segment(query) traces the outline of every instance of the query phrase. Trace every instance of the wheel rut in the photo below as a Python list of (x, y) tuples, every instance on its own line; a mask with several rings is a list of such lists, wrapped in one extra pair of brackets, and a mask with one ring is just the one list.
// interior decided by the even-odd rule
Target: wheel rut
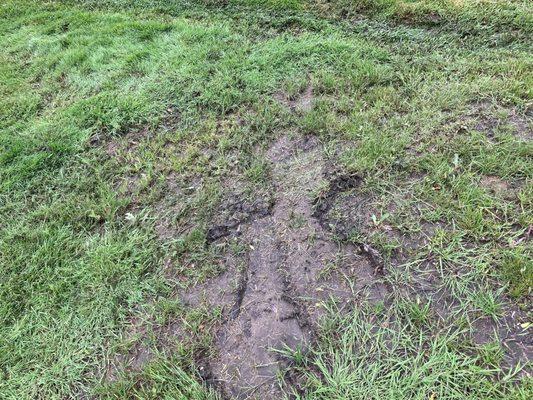
[(240, 238), (248, 248), (247, 267), (243, 270), (233, 305), (226, 321), (217, 334), (216, 342), (218, 357), (211, 361), (210, 367), (217, 385), (227, 397), (238, 399), (278, 399), (283, 396), (278, 378), (289, 364), (289, 359), (283, 355), (283, 350), (304, 350), (313, 339), (313, 332), (324, 310), (321, 306), (325, 301), (336, 301), (341, 307), (349, 305), (361, 294), (376, 301), (383, 299), (388, 289), (377, 280), (372, 262), (354, 246), (336, 243), (314, 215), (314, 197), (324, 182), (324, 163), (321, 146), (315, 138), (291, 138), (284, 136), (273, 144), (267, 153), (275, 189), (274, 201), (269, 215), (256, 217), (242, 225)]

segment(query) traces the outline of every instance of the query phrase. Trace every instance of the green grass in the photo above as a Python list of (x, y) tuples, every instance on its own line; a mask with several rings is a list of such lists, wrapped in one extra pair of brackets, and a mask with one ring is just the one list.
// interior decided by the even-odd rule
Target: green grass
[[(216, 251), (205, 247), (206, 230), (223, 195), (228, 177), (240, 176), (250, 194), (270, 188), (268, 165), (254, 154), (289, 129), (318, 136), (335, 167), (364, 177), (364, 186), (378, 201), (377, 226), (412, 231), (431, 221), (445, 226), (413, 259), (436, 258), (452, 272), (459, 268), (476, 283), (478, 292), (452, 276), (448, 284), (469, 307), (496, 319), (502, 292), (519, 304), (527, 304), (533, 280), (532, 247), (527, 235), (533, 224), (531, 130), (532, 47), (527, 39), (532, 27), (530, 2), (366, 1), (328, 3), (297, 1), (218, 1), (101, 0), (53, 2), (7, 0), (0, 5), (0, 395), (1, 399), (60, 399), (90, 393), (102, 398), (212, 398), (196, 373), (196, 352), (186, 350), (180, 360), (163, 353), (141, 371), (126, 376), (114, 387), (103, 386), (101, 373), (126, 330), (133, 309), (154, 307), (148, 315), (184, 315), (173, 304), (176, 291), (218, 273)], [(341, 334), (326, 330), (317, 348), (309, 354), (310, 372), (303, 371), (306, 398), (432, 398), (519, 398), (526, 398), (532, 387), (527, 382), (510, 389), (506, 382), (492, 380), (495, 367), (479, 366), (479, 359), (456, 344), (458, 334), (446, 331), (436, 337), (420, 330), (430, 318), (424, 304), (409, 302), (393, 308), (404, 319), (408, 313), (413, 328), (380, 329), (373, 348), (353, 351), (369, 335), (368, 314), (332, 321)], [(294, 95), (311, 82), (316, 102), (307, 115), (291, 114), (274, 98), (280, 90)], [(367, 241), (388, 252), (396, 247), (386, 234), (361, 232)], [(161, 220), (173, 231), (171, 236), (157, 235)], [(486, 183), (492, 176), (505, 187), (496, 190)], [(169, 258), (175, 261), (173, 276), (164, 269)], [(209, 346), (209, 335), (201, 336), (200, 352)], [(492, 361), (497, 350), (482, 350), (484, 357)], [(399, 192), (394, 211), (385, 211)]]
[(362, 14), (370, 15), (376, 18), (384, 20), (389, 19), (402, 23), (406, 23), (411, 25), (434, 26), (457, 29), (466, 34), (475, 34), (482, 31), (513, 29), (527, 34), (531, 32), (531, 24), (530, 5), (527, 1), (473, 0), (428, 0), (424, 1), (408, 0), (340, 0), (328, 2), (318, 0), (310, 2), (317, 8), (345, 16), (355, 16)]
[(181, 400), (191, 399), (206, 400), (215, 400), (219, 397), (213, 392), (208, 390), (180, 368), (180, 360), (174, 357), (168, 358), (164, 356), (159, 356), (157, 360), (146, 365), (142, 372), (136, 375), (125, 377), (116, 384), (101, 388), (96, 392), (102, 399), (158, 399), (165, 398)]
[(356, 399), (360, 398), (377, 399), (383, 398), (400, 399), (526, 399), (531, 392), (531, 381), (519, 387), (506, 384), (511, 374), (500, 382), (492, 382), (493, 368), (490, 363), (493, 356), (489, 356), (491, 350), (488, 346), (483, 358), (470, 357), (461, 352), (463, 332), (443, 329), (433, 332), (420, 326), (406, 315), (400, 303), (399, 311), (394, 317), (370, 310), (359, 310), (345, 317), (339, 317), (338, 310), (332, 309), (324, 324), (327, 328), (322, 332), (312, 356), (300, 361), (295, 369), (302, 375), (308, 385), (306, 395), (295, 397), (310, 399)]

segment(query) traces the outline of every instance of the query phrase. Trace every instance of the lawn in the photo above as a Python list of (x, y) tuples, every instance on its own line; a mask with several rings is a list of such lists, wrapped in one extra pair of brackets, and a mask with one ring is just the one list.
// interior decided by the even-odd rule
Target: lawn
[(533, 281), (533, 6), (528, 0), (225, 0), (4, 0), (0, 5), (0, 393), (2, 399), (483, 399), (532, 399), (533, 327), (531, 301)]

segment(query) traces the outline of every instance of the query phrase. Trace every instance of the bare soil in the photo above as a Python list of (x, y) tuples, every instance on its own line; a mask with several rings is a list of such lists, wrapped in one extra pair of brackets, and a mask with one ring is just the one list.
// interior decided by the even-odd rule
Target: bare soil
[(533, 128), (530, 121), (532, 112), (531, 108), (521, 111), (515, 108), (491, 103), (490, 101), (481, 101), (471, 105), (469, 111), (462, 119), (460, 123), (461, 127), (467, 127), (484, 134), (489, 140), (493, 140), (496, 131), (501, 130), (514, 135), (524, 141), (531, 141), (533, 138)]
[[(389, 271), (408, 276), (407, 282), (395, 283), (394, 291), (402, 293), (404, 297), (424, 303), (429, 301), (432, 315), (437, 321), (454, 317), (454, 312), (458, 310), (458, 299), (443, 282), (446, 277), (451, 275), (460, 280), (466, 271), (454, 270), (448, 265), (444, 271), (435, 261), (431, 252), (420, 263), (416, 268), (406, 269), (407, 262), (412, 261), (417, 251), (426, 247), (437, 229), (448, 230), (453, 228), (442, 222), (431, 222), (425, 221), (420, 224), (420, 229), (412, 232), (407, 230), (400, 231), (385, 224), (376, 225), (371, 216), (381, 214), (374, 204), (373, 194), (361, 191), (356, 178), (341, 176), (331, 181), (330, 188), (318, 201), (315, 213), (323, 225), (328, 227), (339, 237), (359, 244), (362, 251), (366, 251), (375, 264), (384, 263), (383, 273), (390, 282)], [(509, 370), (519, 365), (526, 366), (533, 354), (533, 330), (530, 325), (528, 311), (519, 308), (509, 299), (500, 294), (499, 300), (501, 307), (498, 318), (483, 317), (475, 305), (470, 306), (469, 315), (472, 331), (464, 340), (479, 345), (498, 342), (504, 351), (501, 367)], [(388, 241), (394, 241), (398, 246), (386, 258), (376, 249), (369, 246), (364, 240), (376, 233), (384, 233)], [(509, 195), (511, 189), (504, 181), (496, 177), (487, 177), (482, 181), (489, 189)], [(386, 208), (392, 215), (395, 210), (392, 201)], [(531, 372), (527, 367), (520, 373), (527, 376)], [(415, 215), (418, 210), (411, 210)]]
[(249, 249), (247, 267), (243, 272), (242, 284), (237, 293), (235, 304), (226, 323), (217, 334), (218, 357), (211, 361), (211, 368), (218, 385), (228, 397), (243, 399), (249, 398), (274, 399), (281, 397), (278, 379), (290, 361), (278, 351), (304, 351), (309, 342), (313, 340), (313, 332), (321, 315), (324, 311), (319, 304), (323, 301), (336, 301), (341, 308), (350, 305), (363, 293), (375, 301), (383, 299), (387, 289), (379, 280), (372, 262), (354, 246), (336, 243), (314, 215), (314, 198), (324, 181), (324, 163), (321, 146), (315, 138), (292, 138), (283, 135), (269, 150), (267, 155), (272, 167), (272, 177), (275, 187), (273, 204), (268, 215), (255, 214), (255, 219), (240, 225), (240, 238)]
[(283, 92), (277, 93), (274, 97), (282, 104), (294, 112), (305, 113), (311, 111), (314, 102), (313, 87), (310, 83), (301, 94), (300, 92), (296, 97), (292, 97)]

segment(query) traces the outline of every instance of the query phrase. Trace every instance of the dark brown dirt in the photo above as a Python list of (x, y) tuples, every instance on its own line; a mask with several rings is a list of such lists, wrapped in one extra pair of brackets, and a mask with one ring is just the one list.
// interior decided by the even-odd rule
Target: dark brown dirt
[(529, 141), (533, 140), (533, 133), (532, 120), (533, 114), (530, 108), (522, 112), (514, 107), (507, 107), (487, 101), (481, 101), (470, 105), (469, 112), (464, 115), (459, 122), (459, 131), (466, 129), (471, 129), (484, 134), (490, 140), (494, 139), (496, 131), (508, 132), (518, 138), (524, 141)]
[[(332, 300), (345, 307), (363, 297), (377, 302), (383, 299), (388, 289), (379, 280), (372, 259), (353, 246), (336, 243), (314, 214), (314, 199), (323, 185), (327, 185), (322, 149), (315, 137), (293, 138), (284, 135), (267, 151), (267, 158), (271, 165), (271, 177), (274, 187), (273, 198), (266, 194), (263, 199), (251, 201), (229, 197), (216, 217), (207, 237), (210, 244), (224, 237), (234, 237), (247, 247), (246, 266), (241, 272), (240, 282), (235, 292), (235, 299), (227, 318), (217, 335), (218, 357), (210, 361), (210, 368), (217, 386), (225, 396), (238, 399), (277, 399), (283, 397), (278, 379), (291, 360), (280, 352), (304, 350), (314, 336), (313, 332), (322, 313), (322, 302)], [(308, 112), (313, 103), (312, 86), (308, 87), (297, 99), (285, 98), (279, 100), (293, 111)], [(224, 284), (216, 277), (214, 286)]]
[(387, 290), (375, 275), (375, 269), (368, 257), (358, 254), (357, 248), (336, 243), (313, 215), (313, 198), (324, 181), (324, 164), (319, 143), (314, 138), (294, 139), (284, 136), (273, 145), (268, 153), (275, 190), (273, 204), (268, 215), (254, 214), (254, 218), (239, 225), (240, 239), (248, 248), (248, 262), (229, 318), (218, 334), (217, 344), (219, 357), (211, 362), (211, 369), (218, 385), (228, 397), (240, 399), (277, 399), (282, 396), (278, 380), (288, 362), (278, 351), (304, 349), (313, 338), (313, 331), (322, 312), (319, 302), (334, 299), (342, 306), (347, 306), (364, 294), (375, 301), (382, 300)]
[(511, 201), (517, 199), (517, 194), (519, 191), (519, 186), (515, 183), (514, 185), (509, 183), (503, 179), (497, 176), (489, 175), (491, 176), (482, 176), (480, 183), (481, 187), (485, 189), (498, 197)]
[(265, 193), (260, 197), (249, 198), (244, 193), (234, 192), (224, 199), (218, 209), (213, 221), (213, 225), (207, 230), (207, 242), (211, 243), (221, 238), (238, 232), (237, 230), (245, 223), (258, 218), (262, 218), (270, 214), (272, 203), (272, 199)]
[[(402, 193), (392, 195), (384, 211), (380, 211), (379, 202), (372, 193), (365, 192), (358, 177), (342, 175), (333, 175), (329, 187), (317, 200), (315, 215), (323, 226), (328, 228), (343, 240), (349, 240), (360, 245), (362, 252), (366, 252), (374, 264), (385, 263), (385, 275), (388, 267), (397, 274), (404, 276), (404, 281), (395, 283), (393, 290), (404, 298), (430, 302), (432, 314), (438, 319), (445, 320), (451, 317), (459, 308), (459, 299), (443, 284), (443, 275), (454, 275), (453, 279), (460, 279), (466, 271), (452, 270), (452, 266), (446, 266), (443, 271), (430, 252), (417, 268), (407, 267), (409, 261), (413, 261), (419, 251), (425, 249), (437, 229), (446, 230), (454, 229), (446, 224), (424, 221), (419, 224), (420, 229), (413, 232), (394, 228), (385, 223), (376, 224), (371, 215), (380, 216), (381, 212), (389, 212), (391, 216), (400, 211), (394, 207), (395, 197), (402, 197)], [(500, 366), (508, 370), (518, 365), (526, 365), (533, 356), (533, 328), (526, 323), (530, 320), (527, 314), (502, 295), (499, 300), (502, 306), (499, 318), (479, 317), (480, 312), (472, 305), (467, 312), (472, 322), (472, 330), (470, 340), (477, 345), (492, 342), (499, 343), (504, 351), (504, 358)], [(481, 182), (487, 189), (504, 196), (512, 195), (512, 190), (506, 182), (496, 177), (485, 177)], [(367, 244), (377, 233), (398, 246), (386, 258), (378, 251)], [(411, 210), (411, 217), (417, 217), (418, 210)], [(388, 276), (389, 283), (394, 277)]]
[[(480, 345), (491, 343), (499, 343), (503, 351), (503, 359), (500, 365), (506, 369), (511, 369), (519, 366), (524, 366), (529, 363), (533, 355), (533, 328), (529, 326), (529, 319), (526, 313), (518, 309), (507, 304), (504, 311), (504, 316), (496, 320), (489, 317), (481, 317), (475, 320), (472, 324), (473, 334), (472, 338), (475, 344)], [(521, 372), (524, 375), (531, 372), (527, 369)]]
[[(107, 364), (104, 376), (105, 382), (114, 382), (123, 374), (133, 374), (142, 370), (145, 365), (154, 359), (156, 349), (164, 353), (172, 350), (177, 340), (185, 345), (189, 343), (192, 349), (196, 344), (195, 334), (189, 330), (184, 315), (170, 318), (168, 322), (159, 325), (152, 316), (147, 312), (141, 312), (130, 318), (128, 327), (125, 331), (123, 343), (131, 343), (125, 349), (117, 351)], [(221, 310), (223, 317), (227, 318), (230, 313), (235, 302), (235, 295), (240, 284), (239, 279), (239, 258), (227, 253), (223, 261), (225, 267), (223, 271), (214, 278), (177, 291), (176, 295), (185, 310), (201, 309), (212, 311), (217, 308)], [(196, 361), (200, 368), (201, 375), (207, 380), (213, 379), (204, 354), (210, 352), (205, 349), (199, 348)], [(207, 336), (211, 335), (212, 327), (203, 327)], [(171, 270), (173, 266), (169, 265), (166, 269)]]
[[(398, 188), (396, 193), (392, 193), (385, 204), (381, 204), (374, 194), (365, 190), (359, 177), (339, 174), (331, 172), (329, 188), (316, 199), (315, 216), (326, 229), (330, 230), (343, 241), (349, 241), (358, 245), (361, 252), (366, 253), (373, 260), (377, 268), (386, 268), (387, 264), (398, 264), (404, 262), (418, 250), (428, 244), (436, 229), (444, 228), (444, 224), (422, 221), (416, 230), (406, 227), (400, 228), (394, 227), (388, 222), (388, 218), (396, 218), (400, 215), (408, 214), (412, 217), (419, 215), (421, 210), (411, 207), (407, 209), (399, 209), (398, 206), (408, 202), (404, 188)], [(377, 239), (384, 240), (391, 246), (387, 253), (371, 243)], [(412, 185), (417, 178), (410, 179), (408, 185)]]
[(118, 380), (120, 375), (124, 373), (138, 371), (153, 358), (153, 354), (147, 343), (148, 338), (147, 336), (148, 328), (146, 322), (137, 317), (130, 318), (128, 327), (125, 332), (124, 342), (130, 342), (131, 346), (129, 348), (117, 351), (109, 361), (106, 367), (104, 376), (105, 382), (114, 382)]
[[(271, 168), (271, 187), (250, 197), (237, 181), (228, 183), (228, 187), (207, 231), (206, 245), (228, 247), (232, 243), (246, 249), (239, 254), (224, 251), (222, 273), (176, 294), (187, 308), (221, 309), (222, 318), (212, 328), (214, 349), (199, 359), (204, 378), (211, 383), (227, 398), (242, 399), (279, 399), (284, 396), (279, 380), (291, 363), (290, 351), (304, 351), (313, 342), (320, 318), (325, 314), (323, 304), (334, 300), (340, 310), (348, 310), (361, 302), (385, 302), (391, 292), (400, 291), (410, 297), (431, 301), (432, 313), (443, 319), (449, 317), (458, 300), (442, 287), (442, 277), (430, 258), (425, 261), (425, 270), (405, 271), (413, 276), (411, 283), (401, 288), (392, 287), (387, 275), (389, 268), (397, 268), (419, 249), (425, 247), (437, 228), (448, 229), (445, 225), (424, 222), (418, 232), (401, 231), (383, 222), (375, 223), (382, 211), (376, 207), (373, 193), (364, 192), (361, 177), (337, 173), (328, 166), (322, 155), (322, 147), (316, 137), (293, 137), (285, 135), (275, 142), (266, 154)], [(473, 324), (472, 341), (477, 344), (498, 341), (505, 350), (505, 365), (513, 366), (531, 359), (532, 339), (531, 328), (527, 328), (527, 315), (505, 302), (504, 319), (477, 318)], [(127, 335), (135, 344), (111, 360), (105, 377), (109, 381), (115, 380), (120, 371), (138, 371), (153, 357), (150, 333), (145, 321), (133, 319)], [(158, 235), (165, 241), (186, 233), (191, 227), (175, 220), (183, 205), (165, 206), (166, 213), (157, 224)], [(182, 319), (178, 318), (155, 329), (156, 347), (172, 348), (172, 339), (186, 341), (187, 333)], [(282, 94), (275, 97), (293, 112), (306, 113), (313, 107), (313, 89), (310, 85), (294, 99)], [(386, 255), (365, 239), (379, 233), (399, 246), (392, 254)], [(510, 191), (504, 182), (494, 177), (486, 177), (482, 183), (494, 193), (506, 194)], [(193, 195), (201, 182), (181, 182), (173, 186), (180, 197)], [(521, 136), (527, 130), (520, 120), (513, 125)], [(109, 156), (115, 156), (118, 150), (114, 144), (108, 144)], [(385, 211), (392, 214), (396, 211), (392, 204)], [(492, 130), (496, 121), (489, 121)]]
[[(355, 300), (357, 293), (367, 291), (376, 299), (381, 299), (385, 289), (377, 284), (372, 264), (354, 248), (335, 243), (313, 216), (313, 198), (323, 181), (323, 164), (320, 145), (312, 138), (295, 140), (283, 137), (273, 145), (268, 154), (272, 167), (272, 179), (275, 185), (274, 197), (264, 194), (263, 199), (246, 197), (235, 182), (215, 214), (212, 227), (207, 234), (207, 245), (212, 246), (226, 246), (233, 241), (247, 247), (245, 254), (236, 255), (226, 252), (223, 272), (215, 277), (178, 293), (185, 306), (194, 309), (202, 306), (212, 309), (216, 307), (221, 308), (223, 324), (216, 335), (217, 357), (207, 362), (201, 359), (199, 363), (205, 365), (206, 374), (223, 393), (234, 398), (278, 399), (281, 395), (278, 378), (289, 361), (274, 350), (305, 348), (313, 336), (313, 329), (322, 311), (316, 303), (333, 297), (345, 305)], [(112, 381), (122, 372), (137, 372), (153, 358), (152, 348), (170, 346), (173, 338), (187, 339), (182, 320), (178, 319), (164, 326), (154, 326), (152, 322), (133, 318), (126, 336), (133, 344), (127, 351), (117, 353), (108, 365), (107, 380)], [(170, 220), (165, 217), (157, 225), (158, 234), (163, 238), (179, 235)], [(189, 187), (184, 183), (173, 188), (182, 195), (188, 190), (195, 190), (196, 184)], [(357, 281), (356, 285), (350, 286), (342, 274)], [(171, 276), (171, 262), (166, 269)], [(156, 343), (150, 342), (150, 337), (155, 337)]]

